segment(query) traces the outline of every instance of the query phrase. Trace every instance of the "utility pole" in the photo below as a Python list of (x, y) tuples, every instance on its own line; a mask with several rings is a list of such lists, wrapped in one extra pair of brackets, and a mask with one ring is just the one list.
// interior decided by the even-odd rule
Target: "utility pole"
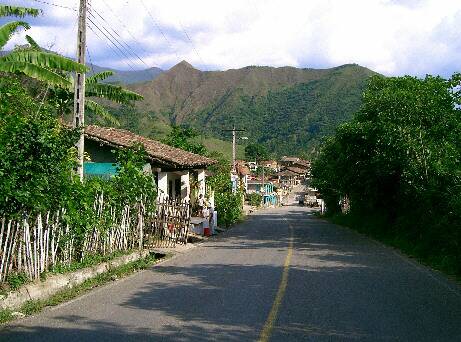
[(232, 135), (233, 139), (232, 148), (232, 169), (235, 173), (236, 169), (235, 161), (236, 159), (236, 138), (235, 125), (233, 126)]
[[(82, 182), (83, 180), (83, 170), (84, 148), (84, 119), (85, 97), (85, 73), (81, 73), (77, 72), (74, 81), (74, 105), (73, 126), (80, 129), (80, 136), (76, 146), (77, 148), (78, 161), (77, 172)], [(86, 39), (86, 22), (87, 0), (80, 0), (78, 27), (77, 38), (77, 62), (84, 65), (85, 63)]]
[[(231, 131), (232, 133), (232, 171), (235, 172), (236, 170), (236, 132), (242, 132), (246, 130), (242, 129), (236, 129), (234, 124), (233, 127), (231, 130), (222, 130), (225, 131)], [(245, 138), (247, 139), (246, 136)]]

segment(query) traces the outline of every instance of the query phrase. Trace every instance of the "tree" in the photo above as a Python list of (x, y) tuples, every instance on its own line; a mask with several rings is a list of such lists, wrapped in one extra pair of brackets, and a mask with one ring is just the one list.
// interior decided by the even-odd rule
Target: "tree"
[(208, 153), (204, 145), (200, 143), (195, 142), (192, 140), (198, 136), (198, 132), (192, 128), (188, 127), (173, 125), (172, 129), (166, 138), (161, 141), (168, 145), (179, 148), (194, 153), (202, 155), (206, 155)]
[(322, 192), (329, 209), (337, 209), (337, 202), (345, 195), (349, 196), (352, 213), (361, 216), (373, 214), (380, 217), (382, 229), (412, 243), (429, 254), (440, 250), (461, 260), (460, 248), (461, 240), (461, 231), (452, 227), (461, 227), (461, 116), (459, 86), (461, 77), (458, 73), (447, 80), (440, 77), (427, 76), (423, 79), (408, 76), (387, 78), (378, 76), (372, 78), (363, 96), (362, 106), (351, 122), (341, 125), (334, 136), (327, 140), (313, 166), (312, 172), (315, 186)]
[[(85, 107), (91, 112), (115, 125), (119, 125), (118, 120), (102, 105), (90, 99), (92, 97), (111, 101), (120, 104), (130, 105), (133, 101), (142, 100), (143, 96), (129, 90), (125, 89), (118, 85), (99, 82), (114, 74), (112, 71), (105, 71), (103, 72), (97, 73), (85, 79), (85, 96), (87, 97), (85, 101)], [(51, 91), (50, 99), (55, 103), (58, 113), (62, 117), (72, 111), (74, 96), (74, 89), (58, 87), (54, 87)]]
[[(64, 72), (84, 72), (88, 69), (85, 66), (57, 54), (49, 52), (38, 51), (34, 49), (30, 49), (16, 48), (11, 52), (0, 57), (0, 71), (11, 73), (22, 73), (28, 76), (45, 82), (48, 84), (58, 85), (64, 87), (72, 87), (72, 78)], [(5, 46), (11, 37), (19, 28), (30, 29), (30, 25), (26, 22), (22, 21), (15, 21), (7, 23), (0, 27), (0, 51)], [(41, 12), (37, 9), (12, 6), (0, 5), (0, 17), (5, 16), (11, 16), (24, 17), (25, 15), (38, 16)]]
[(78, 137), (74, 131), (61, 126), (54, 116), (51, 108), (46, 104), (41, 103), (31, 96), (27, 92), (15, 76), (1, 76), (0, 82), (0, 145), (0, 216), (4, 214), (14, 214), (24, 210), (38, 211), (57, 207), (64, 195), (70, 192), (72, 175), (71, 171), (75, 164), (75, 157), (72, 151)]
[(245, 147), (245, 156), (246, 160), (250, 161), (259, 160), (257, 161), (264, 160), (265, 160), (269, 158), (269, 154), (266, 147), (265, 146), (260, 144), (254, 143), (255, 144), (250, 144)]

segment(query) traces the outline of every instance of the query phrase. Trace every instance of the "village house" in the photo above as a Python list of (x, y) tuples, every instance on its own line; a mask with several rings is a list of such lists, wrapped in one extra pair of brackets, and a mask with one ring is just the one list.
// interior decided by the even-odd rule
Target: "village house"
[(259, 165), (271, 170), (275, 172), (276, 172), (280, 171), (280, 167), (279, 163), (275, 160), (267, 160), (265, 161), (261, 161), (259, 164)]
[(181, 201), (190, 201), (194, 203), (200, 193), (205, 196), (206, 192), (205, 185), (205, 168), (217, 162), (211, 159), (179, 149), (133, 133), (127, 130), (90, 125), (85, 128), (85, 152), (90, 157), (90, 161), (84, 163), (84, 175), (89, 176), (105, 176), (115, 174), (116, 170), (116, 155), (113, 151), (118, 148), (129, 147), (137, 143), (143, 144), (148, 157), (144, 170), (152, 174), (157, 185), (159, 198)]
[(232, 176), (231, 177), (232, 181), (232, 185), (234, 190), (241, 189), (245, 192), (247, 192), (248, 188), (248, 182), (251, 172), (249, 168), (246, 164), (245, 161), (237, 160), (235, 166), (235, 172), (232, 172)]

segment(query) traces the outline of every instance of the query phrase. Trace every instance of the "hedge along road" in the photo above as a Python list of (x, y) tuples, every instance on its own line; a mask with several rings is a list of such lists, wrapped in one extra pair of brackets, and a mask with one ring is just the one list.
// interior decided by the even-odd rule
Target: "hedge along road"
[(349, 340), (456, 341), (461, 337), (461, 289), (442, 276), (414, 263), (394, 251), (346, 229), (309, 216), (309, 209), (292, 206), (262, 211), (254, 214), (245, 222), (198, 247), (149, 269), (96, 290), (80, 298), (4, 327), (0, 332), (0, 339), (10, 341), (152, 340), (210, 341), (251, 341)]

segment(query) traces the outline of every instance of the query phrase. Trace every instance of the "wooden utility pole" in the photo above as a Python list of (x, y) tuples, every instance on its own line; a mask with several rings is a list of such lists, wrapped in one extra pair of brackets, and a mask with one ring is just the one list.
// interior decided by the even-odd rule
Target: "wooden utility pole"
[(236, 161), (236, 137), (235, 124), (233, 127), (232, 134), (233, 138), (232, 149), (232, 171), (235, 172), (236, 170), (235, 159)]
[(235, 124), (231, 130), (222, 130), (225, 131), (231, 131), (232, 133), (232, 171), (235, 172), (236, 170), (236, 132), (241, 132), (246, 130), (242, 129), (236, 129), (235, 126)]
[[(85, 97), (85, 73), (78, 73), (77, 71), (74, 81), (75, 88), (74, 89), (74, 118), (73, 122), (74, 128), (80, 128), (80, 136), (77, 143), (78, 159), (77, 173), (79, 176), (81, 181), (83, 181), (83, 171), (84, 149), (84, 119)], [(77, 37), (77, 59), (78, 63), (85, 65), (86, 37), (86, 22), (87, 0), (80, 0), (80, 4)]]

